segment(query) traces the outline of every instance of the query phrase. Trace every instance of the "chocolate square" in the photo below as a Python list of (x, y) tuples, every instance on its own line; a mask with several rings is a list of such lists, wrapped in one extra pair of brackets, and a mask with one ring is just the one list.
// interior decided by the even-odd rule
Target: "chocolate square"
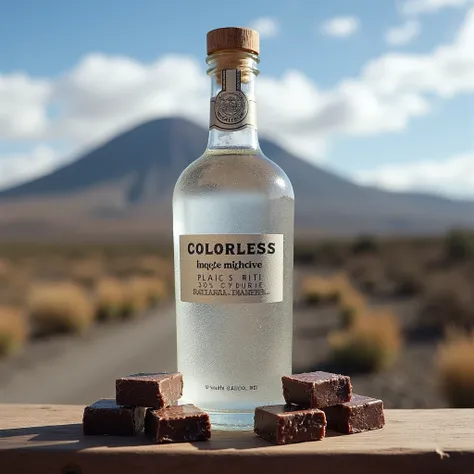
[(83, 415), (83, 431), (84, 435), (101, 435), (124, 436), (133, 436), (142, 431), (144, 426), (145, 408), (139, 407), (122, 407), (117, 405), (114, 399), (102, 399), (89, 406), (85, 407)]
[(254, 432), (265, 440), (278, 445), (285, 444), (321, 440), (325, 435), (326, 420), (324, 412), (318, 409), (305, 409), (292, 405), (276, 405), (272, 406), (267, 406), (257, 407), (255, 411), (254, 424)]
[(329, 406), (340, 404), (350, 401), (352, 393), (352, 386), (350, 381), (350, 377), (321, 371), (298, 374), (282, 377), (283, 393), (286, 402), (291, 403), (308, 408), (323, 408)]
[(183, 381), (181, 373), (137, 373), (116, 380), (116, 402), (120, 405), (160, 408), (168, 406), (174, 403), (182, 397)]
[(385, 420), (382, 400), (356, 394), (353, 394), (351, 401), (347, 402), (343, 404), (325, 408), (322, 410), (326, 413), (328, 428), (342, 433), (349, 434), (378, 429), (382, 428), (385, 424)]
[(148, 409), (145, 418), (145, 434), (156, 443), (184, 442), (195, 441), (203, 441), (211, 438), (211, 427), (209, 415), (192, 404), (178, 405), (160, 409)]

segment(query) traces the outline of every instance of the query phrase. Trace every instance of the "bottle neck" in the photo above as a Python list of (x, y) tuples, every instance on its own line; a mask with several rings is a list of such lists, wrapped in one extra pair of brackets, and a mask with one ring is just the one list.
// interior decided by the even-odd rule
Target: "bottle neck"
[(206, 58), (209, 65), (208, 73), (211, 78), (211, 102), (209, 136), (207, 150), (214, 150), (235, 149), (242, 150), (259, 150), (256, 116), (255, 82), (258, 71), (258, 56), (248, 52), (240, 51), (220, 51)]

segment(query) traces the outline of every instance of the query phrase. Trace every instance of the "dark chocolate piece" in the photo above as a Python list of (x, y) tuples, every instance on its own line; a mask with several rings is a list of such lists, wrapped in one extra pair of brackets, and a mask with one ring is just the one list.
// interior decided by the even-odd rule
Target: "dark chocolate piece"
[(142, 431), (144, 426), (145, 408), (139, 407), (122, 407), (117, 405), (114, 399), (102, 399), (89, 406), (85, 407), (83, 415), (83, 431), (84, 435), (101, 435), (124, 436), (133, 436)]
[(292, 405), (275, 405), (273, 406), (267, 406), (257, 407), (255, 411), (254, 422), (254, 432), (265, 440), (275, 444), (285, 444), (309, 441), (321, 440), (325, 435), (326, 420), (324, 412), (318, 409), (305, 409)]
[(282, 377), (283, 393), (286, 402), (295, 404), (301, 407), (312, 408), (321, 408), (344, 403), (351, 400), (352, 388), (350, 377), (342, 375), (319, 371), (314, 372), (305, 373)]
[(174, 403), (182, 397), (183, 381), (181, 373), (138, 373), (121, 378), (116, 380), (116, 402), (120, 405), (159, 408), (166, 407)]
[(209, 415), (192, 404), (178, 405), (160, 409), (148, 409), (145, 418), (145, 434), (156, 443), (202, 441), (209, 439), (211, 436), (211, 427)]
[(353, 394), (351, 401), (343, 404), (325, 408), (322, 410), (326, 413), (328, 428), (347, 434), (355, 433), (382, 428), (385, 423), (382, 400), (360, 395)]

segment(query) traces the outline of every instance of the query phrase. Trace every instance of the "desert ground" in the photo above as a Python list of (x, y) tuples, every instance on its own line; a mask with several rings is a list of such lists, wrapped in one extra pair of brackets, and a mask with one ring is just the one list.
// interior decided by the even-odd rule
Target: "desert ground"
[[(472, 286), (474, 271), (474, 241), (472, 235), (459, 233), (437, 238), (382, 241), (368, 236), (353, 240), (300, 243), (295, 247), (293, 372), (324, 370), (351, 374), (355, 392), (382, 398), (388, 408), (430, 408), (450, 406), (474, 406), (474, 318)], [(110, 246), (88, 246), (48, 246), (0, 245), (0, 402), (33, 403), (88, 404), (100, 398), (113, 396), (115, 378), (135, 372), (172, 371), (176, 369), (176, 337), (171, 254), (169, 248), (143, 244)]]

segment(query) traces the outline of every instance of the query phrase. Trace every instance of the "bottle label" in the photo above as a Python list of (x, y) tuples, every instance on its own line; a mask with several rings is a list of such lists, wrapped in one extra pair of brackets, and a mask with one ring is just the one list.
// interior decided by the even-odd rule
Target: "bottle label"
[(283, 301), (283, 234), (197, 234), (197, 235), (180, 235), (180, 263), (181, 301), (187, 302), (213, 304), (242, 303), (271, 303)]
[(241, 89), (241, 69), (222, 69), (222, 88), (215, 98), (211, 98), (210, 123), (210, 128), (216, 128), (221, 130), (230, 131), (240, 130), (247, 126), (252, 126), (256, 128), (256, 106), (255, 101), (249, 100), (245, 94)]

